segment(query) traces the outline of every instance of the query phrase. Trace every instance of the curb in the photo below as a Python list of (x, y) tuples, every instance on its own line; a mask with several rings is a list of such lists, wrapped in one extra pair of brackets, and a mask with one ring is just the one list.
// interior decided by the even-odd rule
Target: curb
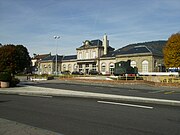
[[(146, 103), (163, 105), (178, 106), (180, 106), (180, 101), (176, 100), (168, 100), (164, 99), (148, 98), (141, 97), (127, 96), (118, 95), (108, 94), (96, 93), (88, 92), (84, 92), (68, 90), (58, 89), (45, 88), (39, 87), (29, 86), (25, 86), (27, 87), (22, 87), (22, 91), (21, 88), (14, 88), (4, 89), (0, 90), (0, 94), (10, 94), (19, 95), (36, 96), (49, 96), (70, 97), (85, 98), (103, 100), (120, 101), (134, 102), (141, 103)], [(24, 90), (25, 89), (27, 90)]]

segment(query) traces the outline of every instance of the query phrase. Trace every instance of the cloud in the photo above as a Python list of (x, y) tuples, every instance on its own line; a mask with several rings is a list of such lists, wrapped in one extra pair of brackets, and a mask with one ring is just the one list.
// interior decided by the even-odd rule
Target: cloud
[(53, 36), (58, 35), (62, 36), (59, 42), (61, 48), (59, 53), (76, 53), (75, 49), (81, 45), (82, 41), (89, 39), (102, 39), (103, 33), (108, 33), (111, 45), (117, 48), (130, 43), (151, 40), (162, 39), (166, 39), (173, 33), (180, 31), (179, 21), (180, 23), (180, 0), (175, 0), (171, 1), (167, 0), (153, 0), (149, 1), (139, 0), (136, 1), (132, 0), (121, 1), (117, 0), (110, 1), (100, 0), (60, 0), (50, 0), (46, 1), (42, 0), (34, 0), (30, 1), (22, 0), (7, 0), (5, 1), (0, 1), (0, 8), (1, 10), (0, 15), (1, 19), (0, 24), (0, 42), (4, 44), (6, 43), (25, 44), (29, 49), (31, 53), (39, 53), (47, 51), (49, 54), (49, 50), (54, 53), (54, 41)]

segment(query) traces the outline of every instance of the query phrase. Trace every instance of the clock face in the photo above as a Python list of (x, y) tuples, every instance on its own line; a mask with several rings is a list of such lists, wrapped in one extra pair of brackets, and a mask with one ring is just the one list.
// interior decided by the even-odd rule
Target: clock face
[(89, 42), (87, 41), (86, 40), (85, 45), (89, 45)]

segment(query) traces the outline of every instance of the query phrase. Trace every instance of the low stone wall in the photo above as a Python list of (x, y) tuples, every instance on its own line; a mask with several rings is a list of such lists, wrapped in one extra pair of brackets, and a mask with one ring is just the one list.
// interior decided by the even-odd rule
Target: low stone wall
[(172, 76), (142, 76), (143, 78), (143, 80), (155, 82), (166, 83), (180, 83), (180, 77)]

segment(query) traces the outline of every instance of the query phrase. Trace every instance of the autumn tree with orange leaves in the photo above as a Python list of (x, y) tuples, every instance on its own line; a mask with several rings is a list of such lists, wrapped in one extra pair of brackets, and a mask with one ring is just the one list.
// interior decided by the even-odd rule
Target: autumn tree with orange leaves
[(172, 67), (176, 68), (180, 67), (180, 32), (172, 35), (171, 36), (170, 38), (169, 38), (167, 43), (163, 50), (164, 56), (164, 62), (166, 67), (168, 68)]

